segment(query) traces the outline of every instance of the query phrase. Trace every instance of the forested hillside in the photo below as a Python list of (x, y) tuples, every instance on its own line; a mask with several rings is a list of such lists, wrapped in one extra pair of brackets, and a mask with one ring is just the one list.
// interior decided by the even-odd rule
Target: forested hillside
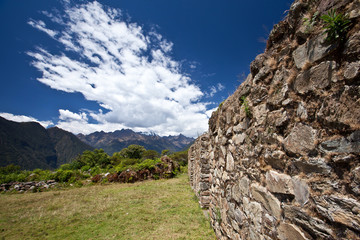
[(10, 121), (0, 117), (0, 166), (5, 166), (11, 164), (22, 166), (20, 168), (31, 170), (36, 168), (47, 169), (54, 169), (67, 162), (70, 162), (73, 158), (87, 150), (92, 150), (93, 148), (79, 140), (76, 136), (71, 133), (58, 128), (54, 128), (46, 129), (38, 123), (32, 122), (27, 122), (21, 123)]

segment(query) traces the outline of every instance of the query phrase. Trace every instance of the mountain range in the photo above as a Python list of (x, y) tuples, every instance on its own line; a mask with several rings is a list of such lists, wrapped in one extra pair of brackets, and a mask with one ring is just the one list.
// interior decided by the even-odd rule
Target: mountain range
[(37, 168), (46, 169), (54, 169), (65, 163), (70, 162), (73, 158), (87, 150), (91, 150), (94, 148), (79, 140), (76, 136), (71, 133), (56, 127), (46, 129), (36, 122), (13, 122), (0, 117), (0, 166), (5, 166), (10, 164), (19, 165), (23, 169), (32, 170)]
[(154, 134), (150, 135), (133, 131), (129, 129), (123, 129), (112, 132), (95, 132), (88, 135), (78, 134), (77, 137), (84, 142), (96, 148), (101, 148), (110, 155), (121, 150), (122, 149), (127, 147), (132, 144), (135, 144), (143, 146), (148, 150), (154, 150), (160, 153), (164, 150), (167, 149), (173, 152), (179, 151), (183, 150), (189, 146), (194, 142), (194, 139), (185, 136), (181, 134), (177, 136), (166, 136), (162, 137)]
[(113, 132), (106, 133), (102, 131), (92, 133), (88, 135), (80, 134), (76, 136), (73, 134), (57, 127), (54, 127), (46, 129), (36, 122), (14, 122), (0, 117), (0, 166), (5, 166), (10, 164), (19, 165), (23, 169), (32, 170), (37, 168), (46, 169), (54, 169), (63, 164), (68, 163), (78, 155), (83, 153), (86, 150), (92, 150), (95, 148), (101, 148), (110, 155), (123, 149), (132, 144), (144, 146), (148, 150), (154, 150), (160, 153), (162, 150), (167, 149), (173, 152), (184, 150), (193, 143), (194, 139), (182, 135), (161, 137), (155, 134), (149, 135), (132, 131), (128, 129), (124, 129)]

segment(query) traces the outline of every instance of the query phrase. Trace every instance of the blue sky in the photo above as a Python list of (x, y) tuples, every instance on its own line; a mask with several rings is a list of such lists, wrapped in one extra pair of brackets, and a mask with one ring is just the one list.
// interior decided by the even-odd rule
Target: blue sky
[(173, 135), (182, 134), (194, 137), (207, 130), (207, 121), (213, 110), (225, 99), (233, 93), (249, 71), (249, 63), (265, 49), (265, 40), (274, 25), (284, 18), (292, 2), (288, 0), (226, 1), (204, 0), (101, 0), (97, 1), (43, 0), (0, 0), (0, 49), (1, 53), (0, 64), (2, 89), (0, 87), (0, 116), (16, 121), (39, 121), (44, 127), (57, 126), (74, 133), (90, 133), (96, 131), (113, 131), (117, 129), (128, 128), (138, 131), (156, 133), (160, 135)]

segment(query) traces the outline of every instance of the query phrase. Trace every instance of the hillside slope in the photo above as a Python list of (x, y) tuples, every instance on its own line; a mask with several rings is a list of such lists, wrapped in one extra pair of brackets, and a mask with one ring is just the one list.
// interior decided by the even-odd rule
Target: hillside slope
[(59, 166), (65, 163), (67, 163), (72, 159), (79, 154), (83, 153), (86, 150), (93, 150), (93, 147), (90, 146), (79, 139), (73, 134), (62, 129), (55, 127), (47, 129), (48, 134), (54, 144), (55, 149), (57, 156), (57, 166)]
[(56, 128), (46, 129), (38, 123), (32, 122), (25, 122), (21, 123), (10, 121), (0, 117), (0, 166), (5, 166), (11, 164), (19, 165), (24, 169), (32, 170), (36, 168), (47, 169), (53, 169), (58, 167), (62, 164), (68, 162), (77, 155), (88, 149), (91, 150), (92, 148), (79, 140), (72, 134), (61, 129)]

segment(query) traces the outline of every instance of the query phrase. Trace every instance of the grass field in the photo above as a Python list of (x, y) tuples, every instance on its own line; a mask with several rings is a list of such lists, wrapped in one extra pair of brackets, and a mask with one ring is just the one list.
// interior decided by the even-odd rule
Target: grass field
[(53, 191), (38, 193), (14, 194), (0, 194), (0, 239), (139, 239), (216, 239), (213, 231), (195, 199), (194, 194), (189, 186), (187, 175), (183, 174), (176, 178), (166, 180), (148, 181), (131, 184), (114, 184), (90, 186), (59, 191)]

